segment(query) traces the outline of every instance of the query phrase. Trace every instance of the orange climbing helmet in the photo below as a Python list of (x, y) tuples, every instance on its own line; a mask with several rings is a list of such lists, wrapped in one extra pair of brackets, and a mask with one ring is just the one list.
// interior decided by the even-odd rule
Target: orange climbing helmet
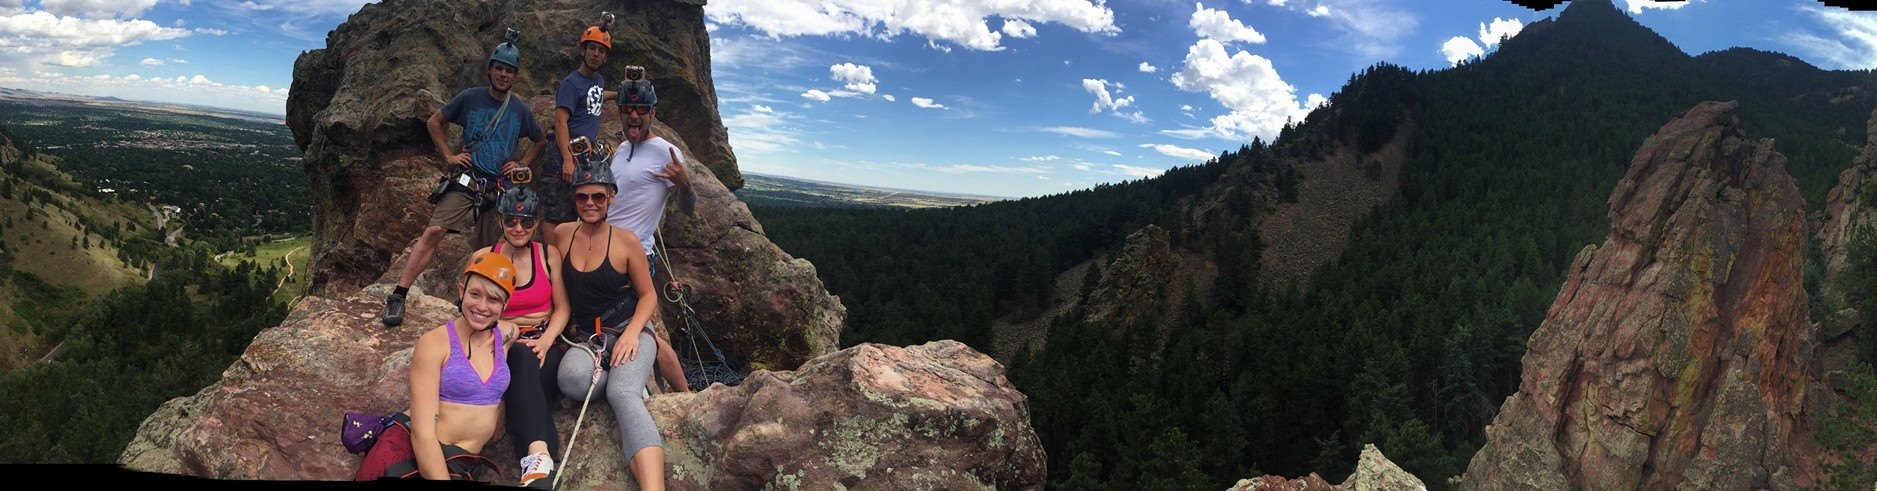
[(473, 255), (470, 259), (463, 274), (465, 282), (471, 274), (482, 276), (492, 281), (502, 288), (507, 295), (512, 295), (515, 288), (516, 269), (512, 261), (502, 254), (490, 251), (486, 251)]
[(583, 46), (587, 42), (593, 42), (598, 43), (609, 50), (611, 49), (611, 43), (610, 28), (615, 18), (610, 12), (602, 12), (601, 17), (601, 21), (599, 25), (586, 27), (575, 46)]

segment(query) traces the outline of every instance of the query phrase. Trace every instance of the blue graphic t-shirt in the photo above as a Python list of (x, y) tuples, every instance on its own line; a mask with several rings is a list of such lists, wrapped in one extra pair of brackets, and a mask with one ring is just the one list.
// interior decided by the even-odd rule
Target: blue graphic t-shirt
[(487, 175), (500, 175), (504, 163), (517, 157), (517, 147), (520, 138), (538, 139), (544, 136), (527, 104), (518, 97), (513, 97), (499, 122), (478, 143), (475, 139), (486, 129), (504, 101), (491, 97), (488, 87), (474, 87), (461, 92), (442, 107), (441, 112), (445, 121), (462, 126), (463, 145), (457, 150), (470, 151), (475, 168)]
[(601, 118), (601, 112), (605, 105), (604, 91), (606, 86), (605, 78), (597, 72), (591, 77), (585, 77), (576, 69), (568, 74), (562, 81), (556, 94), (556, 108), (567, 108), (570, 113), (567, 124), (569, 140), (584, 135), (591, 140), (596, 140)]

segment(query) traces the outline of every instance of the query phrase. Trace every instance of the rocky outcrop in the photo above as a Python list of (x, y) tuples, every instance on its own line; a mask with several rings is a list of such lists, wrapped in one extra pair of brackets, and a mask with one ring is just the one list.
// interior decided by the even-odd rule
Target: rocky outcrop
[[(1853, 161), (1851, 167), (1841, 172), (1837, 184), (1829, 191), (1825, 206), (1825, 217), (1816, 235), (1825, 261), (1824, 284), (1833, 285), (1845, 266), (1847, 251), (1854, 232), (1861, 229), (1877, 230), (1877, 214), (1867, 210), (1877, 209), (1877, 196), (1863, 196), (1866, 187), (1877, 180), (1877, 111), (1873, 111), (1871, 122), (1867, 130), (1867, 145)], [(1842, 304), (1842, 292), (1828, 290), (1826, 293)]]
[[(701, 1), (594, 2), (497, 0), (486, 2), (434, 2), (418, 0), (393, 0), (368, 4), (328, 34), (326, 48), (304, 52), (296, 62), (285, 118), (303, 152), (315, 200), (312, 291), (319, 293), (345, 292), (370, 282), (419, 234), (432, 207), (423, 200), (441, 168), (423, 122), (461, 89), (486, 84), (486, 59), (506, 28), (519, 28), (522, 65), (514, 91), (527, 97), (543, 127), (553, 127), (551, 95), (561, 77), (576, 67), (574, 41), (583, 27), (596, 21), (603, 10), (617, 14), (612, 55), (602, 72), (611, 81), (621, 80), (625, 64), (645, 65), (661, 96), (658, 116), (686, 143), (689, 160), (710, 168), (718, 186), (740, 188), (741, 179), (718, 113)], [(601, 132), (611, 134), (617, 123)]]
[(1353, 473), (1341, 485), (1331, 485), (1315, 472), (1295, 479), (1269, 475), (1254, 479), (1241, 480), (1227, 491), (1403, 491), (1427, 489), (1423, 482), (1400, 468), (1391, 461), (1373, 444), (1365, 444)]
[[(943, 341), (907, 348), (864, 344), (812, 360), (796, 371), (756, 371), (737, 387), (716, 385), (699, 393), (655, 394), (647, 403), (662, 432), (672, 489), (751, 489), (793, 487), (867, 489), (1041, 489), (1046, 458), (1029, 420), (1027, 399), (1004, 378), (1003, 366), (957, 342)], [(217, 384), (163, 405), (145, 421), (119, 461), (128, 469), (221, 479), (348, 480), (361, 457), (347, 453), (338, 440), (338, 420), (346, 410), (391, 411), (406, 407), (410, 347), (423, 332), (446, 321), (456, 309), (443, 299), (421, 294), (410, 298), (410, 319), (399, 329), (386, 330), (375, 323), (383, 284), (343, 297), (307, 296), (282, 325), (262, 331)], [(580, 405), (565, 400), (554, 412), (563, 441), (574, 439), (575, 449), (561, 465), (567, 474), (563, 489), (615, 489), (632, 487), (609, 408), (603, 401), (589, 406), (578, 435), (573, 435)], [(507, 442), (499, 439), (485, 449), (496, 462), (515, 463)]]
[(1877, 235), (1877, 196), (1866, 196), (1877, 184), (1877, 110), (1873, 112), (1867, 135), (1867, 146), (1853, 161), (1851, 167), (1841, 172), (1837, 183), (1829, 192), (1816, 234), (1824, 264), (1820, 293), (1823, 298), (1815, 298), (1813, 302), (1823, 302), (1825, 318), (1815, 319), (1814, 336), (1821, 365), (1817, 368), (1836, 391), (1848, 388), (1847, 371), (1859, 355), (1862, 316), (1845, 297), (1852, 287), (1841, 281), (1854, 237), (1860, 233)]
[(1811, 360), (1800, 354), (1808, 336), (1802, 266), (1804, 235), (1803, 200), (1770, 140), (1749, 140), (1738, 127), (1735, 103), (1706, 102), (1671, 121), (1643, 143), (1609, 200), (1611, 231), (1602, 246), (1587, 246), (1574, 260), (1557, 299), (1528, 343), (1519, 391), (1508, 399), (1486, 432), (1487, 442), (1471, 461), (1461, 485), (1471, 489), (1792, 489), (1820, 484), (1821, 476), (1804, 401), (1814, 386), (1807, 377)]
[[(654, 131), (681, 147), (699, 197), (697, 217), (668, 209), (661, 242), (676, 278), (693, 287), (691, 301), (699, 321), (734, 364), (767, 369), (792, 369), (809, 358), (836, 350), (846, 310), (820, 283), (810, 262), (789, 256), (765, 237), (760, 224), (731, 192), (741, 181), (719, 119), (710, 75), (708, 45), (699, 2), (654, 1), (585, 3), (572, 1), (459, 3), (394, 0), (367, 5), (329, 35), (327, 48), (304, 53), (297, 62), (287, 118), (305, 158), (315, 198), (311, 292), (331, 296), (345, 295), (367, 284), (395, 282), (408, 249), (420, 234), (433, 207), (424, 200), (441, 167), (425, 129), (424, 120), (459, 90), (483, 84), (485, 60), (506, 26), (521, 29), (522, 69), (514, 92), (524, 95), (542, 127), (552, 128), (554, 103), (551, 91), (574, 65), (572, 40), (604, 10), (617, 14), (614, 48), (603, 74), (618, 81), (626, 64), (645, 65), (661, 96)], [(463, 264), (468, 249), (463, 236), (450, 236), (414, 287), (453, 301), (457, 269), (444, 265)], [(616, 112), (608, 111), (601, 124), (601, 135), (615, 134), (620, 125)], [(680, 322), (682, 312), (674, 303), (661, 302), (663, 321)]]

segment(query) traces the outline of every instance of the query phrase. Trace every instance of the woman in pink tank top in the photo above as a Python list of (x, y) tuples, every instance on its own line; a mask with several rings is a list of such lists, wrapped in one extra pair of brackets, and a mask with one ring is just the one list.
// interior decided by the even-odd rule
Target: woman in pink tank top
[(550, 408), (560, 395), (554, 376), (566, 348), (555, 343), (568, 321), (570, 309), (564, 288), (552, 280), (561, 254), (558, 248), (535, 240), (542, 214), (540, 202), (533, 190), (519, 185), (503, 193), (496, 206), (501, 214), (502, 239), (496, 244), (476, 252), (502, 255), (514, 263), (517, 271), (516, 288), (501, 316), (503, 322), (519, 326), (521, 337), (507, 353), (512, 382), (503, 399), (507, 406), (504, 418), (515, 455), (522, 456), (518, 472), (522, 486), (550, 484), (560, 447)]

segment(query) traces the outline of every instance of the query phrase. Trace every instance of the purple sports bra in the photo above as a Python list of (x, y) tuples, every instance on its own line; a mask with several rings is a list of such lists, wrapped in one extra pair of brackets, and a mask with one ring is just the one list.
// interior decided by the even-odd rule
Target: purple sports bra
[[(483, 381), (464, 353), (452, 319), (447, 325), (451, 349), (440, 374), (439, 399), (443, 402), (481, 406), (493, 405), (501, 402), (502, 396), (510, 381), (510, 372), (505, 362), (503, 349), (494, 349), (494, 368), (489, 380)], [(499, 326), (494, 328), (498, 343), (502, 334)]]

